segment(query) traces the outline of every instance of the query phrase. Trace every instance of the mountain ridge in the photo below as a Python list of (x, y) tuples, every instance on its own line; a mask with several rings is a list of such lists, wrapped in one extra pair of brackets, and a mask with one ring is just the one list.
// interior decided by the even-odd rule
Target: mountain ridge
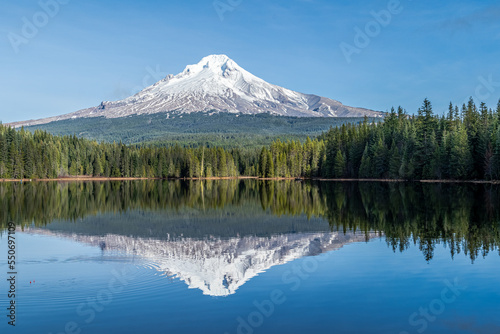
[(38, 125), (63, 120), (103, 116), (107, 118), (116, 118), (173, 111), (183, 113), (220, 111), (220, 112), (252, 114), (267, 113), (283, 116), (308, 117), (383, 117), (384, 113), (363, 108), (357, 108), (344, 105), (338, 101), (312, 94), (304, 94), (271, 84), (255, 76), (241, 67), (233, 60), (225, 55), (211, 55), (203, 58), (198, 64), (189, 65), (180, 73), (176, 75), (169, 74), (165, 78), (146, 88), (134, 95), (118, 101), (103, 101), (99, 106), (83, 109), (72, 113), (46, 118), (10, 123), (6, 124), (16, 127)]

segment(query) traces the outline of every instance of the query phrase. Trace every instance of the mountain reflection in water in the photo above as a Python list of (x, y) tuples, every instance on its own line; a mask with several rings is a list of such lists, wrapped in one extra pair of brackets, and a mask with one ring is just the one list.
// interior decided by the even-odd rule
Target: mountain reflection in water
[(212, 237), (222, 239), (253, 237), (272, 237), (279, 235), (307, 233), (353, 232), (370, 239), (374, 233), (383, 234), (388, 245), (395, 251), (404, 251), (413, 243), (419, 247), (426, 261), (432, 261), (436, 244), (445, 244), (453, 257), (463, 252), (473, 261), (479, 256), (485, 256), (492, 251), (497, 251), (500, 239), (499, 227), (500, 215), (499, 186), (490, 184), (431, 184), (407, 183), (307, 182), (244, 180), (169, 181), (148, 180), (144, 181), (125, 181), (65, 183), (51, 182), (16, 184), (8, 183), (0, 185), (0, 200), (3, 208), (1, 224), (4, 229), (10, 220), (20, 225), (41, 228), (55, 232), (101, 237), (112, 235), (161, 240), (208, 240)]
[(342, 233), (290, 233), (264, 237), (251, 236), (227, 238), (213, 237), (205, 239), (182, 238), (160, 240), (160, 239), (130, 237), (121, 235), (111, 234), (100, 236), (81, 235), (57, 232), (36, 228), (27, 228), (24, 233), (53, 236), (91, 245), (109, 251), (118, 251), (139, 256), (156, 269), (168, 276), (176, 277), (183, 281), (191, 288), (200, 289), (205, 295), (218, 296), (227, 296), (235, 293), (237, 289), (252, 278), (274, 266), (283, 264), (307, 256), (314, 256), (337, 249), (348, 243), (367, 240), (364, 234)]

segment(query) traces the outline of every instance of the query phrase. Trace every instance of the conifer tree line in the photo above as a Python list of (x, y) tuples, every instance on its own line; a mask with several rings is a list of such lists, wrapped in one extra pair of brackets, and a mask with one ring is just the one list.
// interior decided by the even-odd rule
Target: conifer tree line
[(304, 144), (275, 142), (270, 148), (263, 148), (259, 158), (259, 177), (287, 177), (361, 178), (414, 180), (418, 179), (484, 179), (488, 180), (500, 179), (500, 100), (495, 110), (490, 109), (482, 102), (478, 108), (471, 97), (461, 108), (450, 103), (448, 113), (442, 116), (434, 115), (430, 101), (426, 99), (418, 110), (417, 115), (409, 115), (400, 107), (391, 110), (382, 122), (369, 124), (367, 120), (357, 125), (349, 124), (331, 129), (313, 141), (309, 140)]
[(495, 110), (490, 109), (482, 102), (478, 108), (471, 97), (467, 103), (460, 107), (450, 104), (447, 114), (442, 116), (434, 115), (430, 101), (425, 99), (417, 114), (410, 116), (400, 107), (396, 110), (392, 109), (385, 119), (383, 123), (370, 125), (366, 122), (357, 126), (344, 126), (330, 130), (319, 138), (325, 142), (325, 167), (321, 169), (323, 177), (333, 178), (368, 178), (411, 179), (487, 179), (500, 179), (500, 100)]
[(54, 178), (68, 176), (125, 177), (156, 177), (160, 178), (175, 177), (217, 177), (236, 176), (244, 173), (247, 165), (243, 161), (245, 155), (236, 150), (224, 150), (220, 148), (185, 148), (178, 146), (163, 147), (149, 146), (129, 146), (119, 143), (101, 143), (72, 136), (57, 137), (37, 129), (34, 133), (22, 129), (18, 131), (10, 127), (0, 126), (0, 178)]
[(363, 178), (392, 179), (487, 179), (500, 179), (500, 100), (495, 110), (488, 108), (483, 102), (477, 107), (472, 98), (460, 107), (450, 104), (447, 115), (439, 116), (434, 114), (429, 100), (424, 100), (416, 115), (409, 115), (400, 107), (391, 110), (383, 122), (369, 123), (367, 119), (359, 124), (349, 124), (334, 128), (315, 139), (308, 139), (304, 142), (275, 140), (270, 146), (259, 150), (225, 149), (220, 148), (143, 145), (130, 146), (119, 143), (102, 143), (73, 136), (54, 136), (40, 129), (32, 133), (23, 129), (17, 130), (0, 124), (0, 178), (53, 178), (65, 176), (138, 177), (179, 178), (257, 176), (266, 178), (285, 177)]

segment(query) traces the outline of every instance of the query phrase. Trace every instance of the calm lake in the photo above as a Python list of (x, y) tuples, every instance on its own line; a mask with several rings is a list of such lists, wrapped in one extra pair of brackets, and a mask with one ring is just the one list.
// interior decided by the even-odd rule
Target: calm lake
[[(394, 333), (500, 333), (500, 186), (484, 184), (454, 184), (314, 182), (239, 180), (214, 181), (149, 181), (0, 184), (1, 218), (0, 273), (1, 333), (245, 333)], [(15, 222), (15, 298), (9, 298), (8, 233), (8, 222)], [(9, 302), (15, 300), (15, 328), (8, 324)]]

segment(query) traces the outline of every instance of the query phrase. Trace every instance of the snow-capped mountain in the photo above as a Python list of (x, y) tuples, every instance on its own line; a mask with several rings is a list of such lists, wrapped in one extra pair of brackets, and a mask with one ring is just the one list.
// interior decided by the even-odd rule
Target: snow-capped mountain
[(269, 113), (277, 115), (307, 117), (356, 117), (361, 116), (382, 117), (383, 113), (367, 109), (346, 106), (338, 101), (316, 95), (300, 93), (268, 83), (245, 70), (226, 55), (211, 55), (202, 59), (199, 63), (187, 66), (184, 71), (176, 75), (169, 75), (153, 85), (128, 98), (118, 101), (104, 101), (99, 106), (85, 109), (65, 115), (43, 119), (12, 123), (15, 127), (43, 124), (55, 121), (84, 117), (92, 117), (103, 116), (107, 118), (116, 118), (132, 115), (149, 114), (174, 111), (184, 113), (211, 111), (248, 114)]
[(244, 284), (254, 277), (274, 266), (284, 264), (306, 256), (315, 256), (338, 249), (349, 243), (365, 241), (369, 238), (375, 238), (376, 234), (372, 233), (367, 236), (362, 233), (340, 233), (336, 232), (296, 233), (281, 234), (268, 237), (249, 236), (228, 238), (226, 239), (215, 237), (205, 239), (181, 238), (162, 240), (150, 238), (142, 238), (111, 234), (100, 236), (81, 235), (64, 232), (57, 232), (36, 228), (25, 228), (24, 233), (53, 236), (69, 239), (101, 248), (105, 251), (118, 251), (137, 256), (143, 259), (146, 264), (169, 277), (175, 277), (183, 281), (192, 289), (200, 289), (205, 295), (218, 296), (227, 296), (233, 294)]

